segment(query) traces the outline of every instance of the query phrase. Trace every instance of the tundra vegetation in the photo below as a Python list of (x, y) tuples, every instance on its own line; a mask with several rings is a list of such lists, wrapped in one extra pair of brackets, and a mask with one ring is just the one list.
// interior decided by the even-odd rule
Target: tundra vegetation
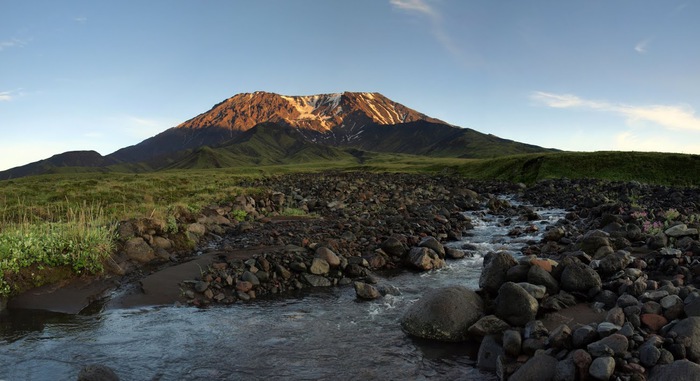
[[(700, 156), (675, 154), (615, 152), (583, 153), (558, 152), (554, 153), (518, 155), (487, 159), (438, 158), (397, 154), (370, 154), (361, 165), (354, 161), (314, 161), (301, 164), (258, 166), (244, 166), (210, 169), (186, 169), (139, 173), (112, 172), (106, 173), (84, 169), (62, 169), (60, 173), (0, 181), (0, 296), (10, 296), (29, 288), (78, 276), (101, 273), (115, 249), (117, 223), (122, 220), (145, 217), (161, 219), (172, 230), (178, 229), (175, 212), (184, 209), (194, 213), (212, 204), (228, 202), (240, 195), (251, 195), (265, 190), (241, 186), (244, 180), (254, 177), (300, 172), (319, 172), (328, 170), (385, 172), (440, 173), (474, 179), (530, 183), (553, 178), (592, 178), (680, 186), (700, 186)], [(288, 215), (301, 215), (304, 211), (292, 209), (282, 212)], [(242, 211), (237, 216), (244, 220), (247, 216)]]

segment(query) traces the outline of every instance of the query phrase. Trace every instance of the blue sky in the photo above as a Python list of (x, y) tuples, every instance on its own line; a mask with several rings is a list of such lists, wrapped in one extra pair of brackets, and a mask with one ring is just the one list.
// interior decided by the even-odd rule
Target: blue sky
[(136, 143), (208, 110), (215, 104), (238, 93), (262, 90), (288, 95), (305, 95), (346, 91), (376, 91), (411, 108), (453, 124), (510, 139), (555, 148), (580, 151), (631, 150), (700, 153), (700, 2), (665, 0), (510, 1), (460, 0), (246, 0), (74, 1), (0, 0), (0, 171), (67, 151), (92, 149), (105, 154)]

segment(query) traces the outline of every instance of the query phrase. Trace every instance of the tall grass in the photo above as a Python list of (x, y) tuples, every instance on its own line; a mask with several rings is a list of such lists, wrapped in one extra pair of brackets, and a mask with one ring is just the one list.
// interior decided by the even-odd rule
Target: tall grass
[(0, 295), (10, 295), (21, 291), (28, 286), (40, 286), (51, 278), (45, 276), (51, 269), (67, 267), (75, 274), (93, 274), (102, 272), (104, 262), (114, 250), (114, 237), (115, 225), (105, 218), (104, 211), (100, 206), (84, 204), (80, 206), (58, 205), (42, 209), (43, 217), (37, 217), (35, 208), (27, 206), (21, 214), (17, 207), (10, 213), (5, 209), (0, 220), (0, 289)]

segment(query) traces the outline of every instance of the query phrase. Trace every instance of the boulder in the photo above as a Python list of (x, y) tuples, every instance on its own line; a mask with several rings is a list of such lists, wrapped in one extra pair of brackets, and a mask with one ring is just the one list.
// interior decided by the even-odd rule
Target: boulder
[(555, 358), (545, 354), (540, 354), (533, 357), (524, 364), (514, 373), (511, 376), (508, 380), (511, 381), (541, 381), (552, 380), (554, 376), (558, 362)]
[(628, 265), (632, 263), (633, 259), (630, 253), (623, 250), (619, 250), (600, 259), (598, 263), (599, 267), (599, 271), (603, 274), (613, 274), (621, 270), (625, 269)]
[(379, 299), (382, 295), (378, 289), (374, 286), (363, 282), (354, 282), (354, 290), (355, 288), (357, 298), (367, 300)]
[(602, 247), (611, 247), (612, 245), (609, 236), (609, 234), (601, 230), (592, 230), (585, 234), (580, 243), (581, 250), (587, 254), (592, 256), (596, 254), (598, 250)]
[(608, 355), (619, 357), (623, 357), (628, 348), (629, 344), (628, 339), (624, 336), (620, 334), (613, 334), (598, 341), (592, 343), (587, 346), (587, 351), (594, 357), (600, 357)]
[(523, 288), (512, 282), (507, 282), (502, 285), (498, 291), (498, 297), (496, 298), (495, 315), (509, 324), (516, 326), (523, 326), (536, 317), (538, 310), (538, 301), (533, 297)]
[(320, 258), (313, 258), (312, 263), (309, 269), (310, 273), (314, 274), (315, 275), (323, 275), (327, 274), (330, 270), (330, 266), (328, 262), (324, 259)]
[(508, 324), (494, 315), (488, 315), (481, 318), (475, 323), (468, 328), (469, 334), (482, 337), (487, 335), (500, 333), (511, 327)]
[(667, 236), (676, 238), (686, 236), (693, 236), (698, 235), (698, 230), (694, 228), (688, 228), (688, 226), (684, 224), (677, 224), (665, 230), (664, 233)]
[(323, 246), (316, 249), (315, 253), (315, 257), (325, 260), (331, 268), (335, 268), (340, 266), (341, 262), (339, 256), (330, 249), (324, 246)]
[(147, 244), (143, 238), (139, 237), (135, 237), (127, 241), (124, 248), (127, 257), (137, 262), (142, 263), (148, 263), (155, 259), (155, 253), (153, 249)]
[(522, 337), (519, 331), (513, 330), (507, 330), (503, 332), (502, 340), (504, 349), (506, 354), (512, 357), (516, 357), (520, 354), (522, 346)]
[(409, 307), (401, 319), (401, 326), (408, 334), (422, 338), (453, 342), (464, 341), (468, 338), (468, 328), (476, 322), (483, 313), (483, 301), (475, 292), (461, 286), (449, 286), (428, 291), (425, 295)]
[(436, 252), (441, 259), (445, 259), (445, 250), (443, 246), (436, 238), (432, 237), (426, 237), (420, 242), (418, 246), (428, 248)]
[(559, 291), (559, 285), (555, 278), (551, 275), (552, 274), (541, 267), (533, 265), (529, 269), (527, 278), (527, 282), (537, 285), (545, 286), (548, 294), (551, 295), (556, 295)]
[(615, 361), (613, 357), (609, 356), (595, 358), (589, 368), (589, 374), (596, 380), (606, 381), (610, 379), (615, 369)]
[(693, 316), (682, 320), (675, 325), (670, 331), (675, 333), (678, 337), (685, 337), (690, 338), (690, 344), (686, 349), (688, 359), (694, 362), (700, 361), (700, 317)]
[(587, 295), (593, 290), (600, 290), (602, 283), (601, 279), (598, 273), (590, 267), (580, 263), (574, 263), (567, 266), (562, 272), (560, 285), (562, 289), (568, 292), (575, 292), (581, 294)]
[(396, 257), (401, 257), (405, 254), (407, 250), (404, 244), (397, 238), (393, 237), (389, 237), (381, 244), (380, 248), (386, 253), (391, 256)]
[(494, 335), (487, 335), (481, 342), (477, 356), (477, 367), (482, 370), (491, 371), (496, 371), (497, 358), (505, 353), (502, 346)]
[(415, 247), (410, 250), (407, 260), (409, 264), (417, 269), (426, 271), (441, 268), (445, 266), (444, 260), (440, 258), (438, 254), (430, 248), (422, 247)]
[(700, 365), (687, 360), (680, 360), (672, 362), (671, 364), (660, 366), (655, 366), (649, 375), (648, 381), (664, 381), (673, 380), (696, 381), (700, 381)]
[(508, 252), (493, 252), (487, 254), (484, 258), (484, 267), (480, 276), (479, 283), (479, 287), (491, 294), (495, 295), (506, 280), (507, 273), (510, 268), (517, 265), (516, 261)]
[(536, 285), (531, 283), (525, 282), (520, 282), (516, 284), (520, 286), (524, 289), (532, 296), (536, 299), (540, 300), (544, 298), (547, 292), (546, 286)]
[(328, 287), (332, 285), (331, 281), (328, 279), (322, 276), (306, 273), (303, 276), (307, 283), (313, 287)]

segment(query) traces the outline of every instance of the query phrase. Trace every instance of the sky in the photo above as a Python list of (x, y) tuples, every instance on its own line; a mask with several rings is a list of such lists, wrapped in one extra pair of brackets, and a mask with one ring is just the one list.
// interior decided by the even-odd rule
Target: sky
[(118, 0), (0, 0), (0, 171), (72, 150), (95, 150), (104, 155), (146, 139), (210, 109), (213, 105), (238, 93), (266, 91), (287, 95), (307, 95), (348, 91), (379, 92), (401, 104), (454, 125), (526, 143), (572, 151), (656, 151), (700, 154), (700, 2), (689, 0), (588, 0), (584, 1), (504, 0)]

